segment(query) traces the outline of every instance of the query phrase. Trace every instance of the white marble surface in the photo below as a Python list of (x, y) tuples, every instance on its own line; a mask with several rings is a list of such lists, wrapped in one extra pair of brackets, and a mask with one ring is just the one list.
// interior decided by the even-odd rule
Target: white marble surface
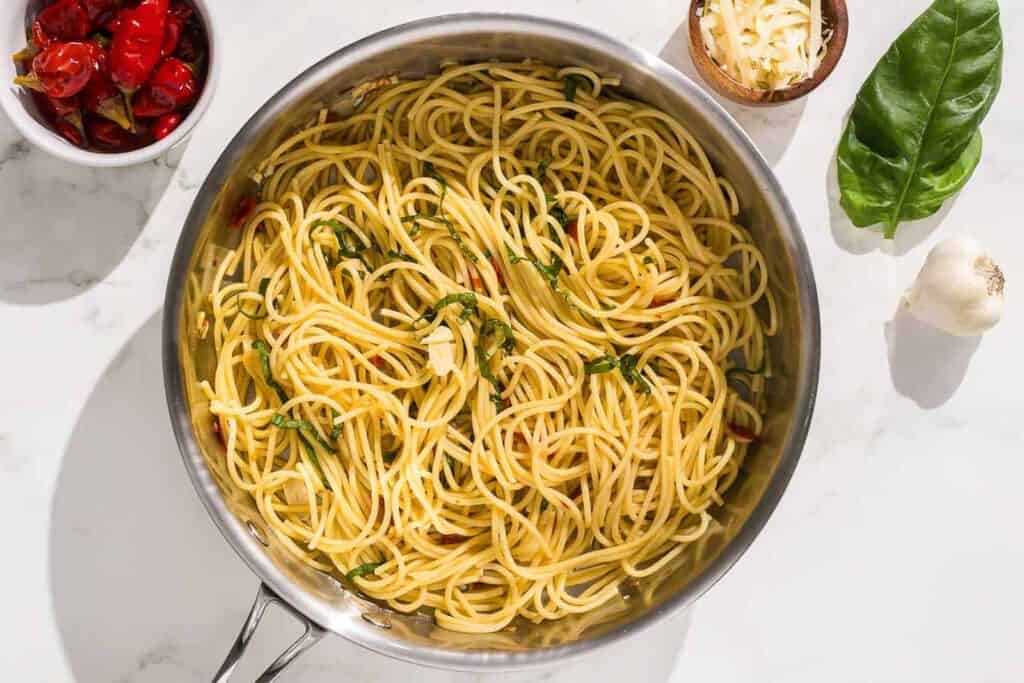
[[(924, 0), (850, 0), (853, 23), (847, 54), (828, 84), (803, 103), (776, 110), (734, 111), (779, 174), (800, 216), (818, 276), (824, 326), (824, 355), (819, 404), (805, 455), (781, 506), (751, 550), (692, 612), (576, 664), (548, 671), (493, 677), (498, 680), (775, 682), (954, 681), (1016, 682), (1024, 679), (1021, 615), (1024, 611), (1024, 544), (1019, 507), (1024, 470), (1020, 349), (1024, 323), (1017, 283), (1024, 280), (1024, 241), (1016, 192), (1024, 185), (1022, 120), (1024, 55), (1013, 42), (1024, 28), (1024, 6), (1004, 0), (1004, 32), (1010, 39), (1004, 90), (985, 126), (986, 154), (973, 182), (940, 218), (905, 227), (893, 245), (851, 228), (835, 203), (833, 149), (858, 85), (895, 34), (928, 3)], [(246, 612), (257, 582), (216, 533), (186, 481), (167, 425), (158, 357), (159, 311), (173, 244), (194, 191), (229, 136), (261, 103), (303, 67), (347, 42), (393, 24), (434, 13), (474, 9), (517, 10), (578, 21), (640, 45), (691, 73), (685, 40), (686, 0), (635, 0), (627, 5), (591, 0), (388, 2), (346, 11), (337, 0), (294, 0), (288, 3), (216, 0), (226, 45), (222, 87), (210, 112), (180, 157), (123, 171), (92, 171), (69, 167), (29, 149), (0, 115), (0, 355), (7, 386), (0, 394), (0, 511), (3, 539), (0, 669), (3, 681), (174, 682), (208, 680)], [(1008, 273), (1009, 297), (1005, 322), (978, 343), (955, 342), (895, 314), (898, 298), (937, 239), (968, 231), (988, 244)], [(321, 644), (285, 677), (290, 681), (472, 681), (480, 677), (413, 669), (332, 639)], [(264, 626), (237, 681), (251, 680), (298, 628), (279, 613)]]

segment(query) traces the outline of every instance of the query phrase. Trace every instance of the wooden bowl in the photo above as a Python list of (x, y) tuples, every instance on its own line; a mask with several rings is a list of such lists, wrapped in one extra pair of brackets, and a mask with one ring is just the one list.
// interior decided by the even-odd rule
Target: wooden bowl
[(716, 92), (733, 101), (747, 106), (772, 106), (794, 101), (810, 93), (828, 78), (841, 58), (847, 39), (849, 24), (848, 12), (845, 0), (822, 0), (822, 10), (825, 24), (834, 31), (824, 59), (812, 77), (782, 90), (763, 90), (749, 88), (735, 80), (711, 58), (705, 47), (700, 27), (699, 11), (703, 8), (706, 0), (692, 0), (689, 15), (689, 40), (692, 59), (700, 75)]

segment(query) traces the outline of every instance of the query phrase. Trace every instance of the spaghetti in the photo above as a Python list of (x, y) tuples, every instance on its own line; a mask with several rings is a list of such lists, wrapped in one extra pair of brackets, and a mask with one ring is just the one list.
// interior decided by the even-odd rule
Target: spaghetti
[(747, 447), (762, 428), (764, 376), (735, 366), (766, 368), (765, 340), (777, 327), (763, 256), (735, 219), (740, 204), (728, 180), (717, 176), (697, 141), (670, 115), (612, 92), (616, 82), (586, 70), (527, 62), (450, 65), (423, 81), (382, 80), (353, 114), (332, 121), (328, 112), (281, 144), (261, 165), (260, 202), (209, 283), (217, 371), (203, 386), (224, 441), (230, 484), (250, 495), (278, 543), (312, 568), (345, 577), (365, 594), (403, 612), (430, 611), (443, 628), (470, 633), (497, 632), (519, 617), (538, 622), (596, 610), (617, 595), (624, 580), (652, 575), (708, 532), (713, 510), (738, 475)]

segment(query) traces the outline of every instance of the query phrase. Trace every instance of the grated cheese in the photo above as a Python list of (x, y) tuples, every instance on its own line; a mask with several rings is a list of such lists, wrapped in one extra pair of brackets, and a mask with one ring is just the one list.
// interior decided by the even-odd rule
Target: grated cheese
[(428, 367), (432, 368), (438, 376), (445, 376), (455, 369), (454, 346), (454, 335), (448, 327), (441, 325), (432, 333), (420, 341), (428, 347)]
[(750, 88), (766, 90), (781, 90), (811, 77), (822, 62), (832, 33), (824, 27), (820, 0), (707, 0), (701, 11), (700, 24), (704, 45), (712, 59), (737, 81)]

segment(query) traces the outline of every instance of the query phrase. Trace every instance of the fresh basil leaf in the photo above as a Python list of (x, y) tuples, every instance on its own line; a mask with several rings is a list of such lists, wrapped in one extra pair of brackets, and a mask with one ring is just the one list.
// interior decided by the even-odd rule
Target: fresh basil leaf
[(648, 255), (643, 257), (642, 261), (644, 265), (654, 265), (656, 264), (656, 260), (651, 256)]
[(269, 349), (264, 341), (260, 339), (253, 342), (253, 348), (258, 352), (265, 383), (275, 392), (282, 404), (287, 402), (289, 398), (282, 386), (275, 380), (271, 370)]
[(357, 578), (365, 576), (374, 573), (376, 569), (383, 565), (383, 562), (377, 562), (373, 563), (365, 563), (351, 570), (346, 574), (346, 578), (351, 581)]
[(389, 464), (393, 462), (400, 451), (401, 450), (396, 448), (390, 451), (384, 452), (382, 455), (382, 459), (385, 464)]
[(450, 455), (446, 454), (445, 458), (448, 468), (454, 473), (455, 467), (456, 469), (457, 461)]
[(881, 224), (890, 239), (902, 221), (929, 217), (966, 184), (980, 160), (982, 143), (979, 128), (1000, 89), (1003, 47), (997, 0), (937, 0), (892, 45), (861, 88), (838, 149), (838, 173), (842, 206), (856, 227)]

